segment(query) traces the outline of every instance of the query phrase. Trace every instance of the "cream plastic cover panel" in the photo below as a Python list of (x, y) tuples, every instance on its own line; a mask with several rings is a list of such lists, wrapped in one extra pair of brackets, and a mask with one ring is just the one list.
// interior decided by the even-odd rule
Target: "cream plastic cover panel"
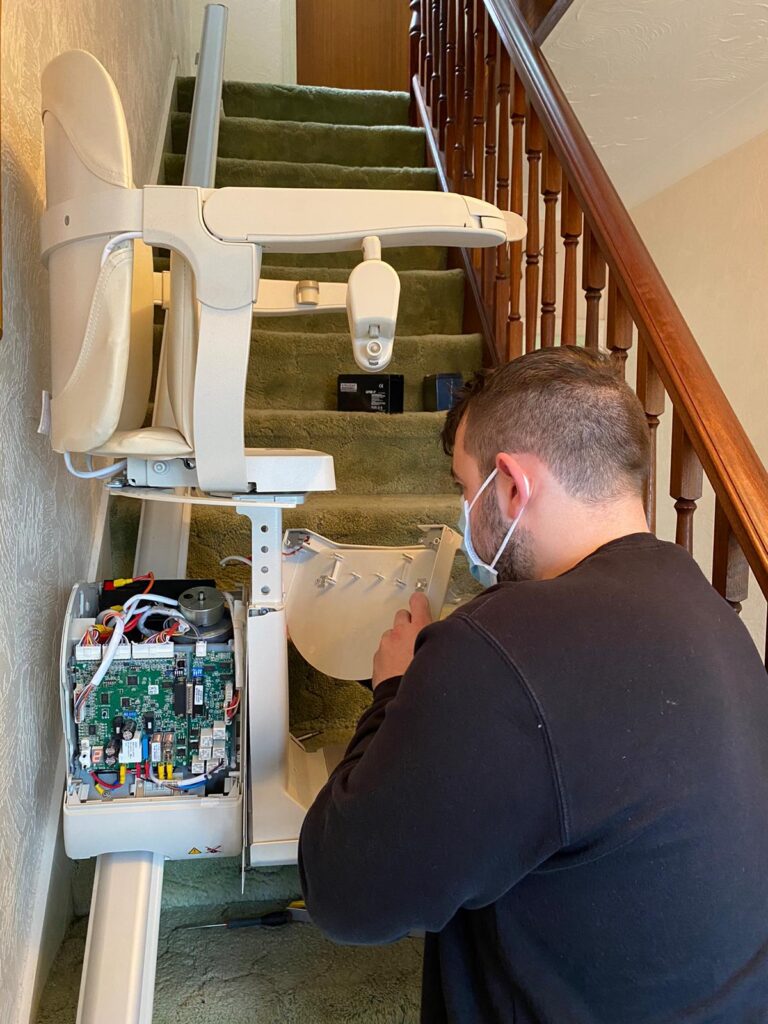
[(462, 538), (448, 526), (420, 526), (423, 543), (400, 547), (371, 547), (337, 544), (311, 531), (288, 530), (284, 539), (284, 579), (287, 621), (290, 638), (302, 656), (319, 671), (338, 679), (363, 680), (371, 678), (373, 659), (382, 634), (391, 627), (396, 611), (407, 608), (411, 595), (419, 590), (427, 595), (434, 619), (439, 616), (445, 599), (455, 555)]

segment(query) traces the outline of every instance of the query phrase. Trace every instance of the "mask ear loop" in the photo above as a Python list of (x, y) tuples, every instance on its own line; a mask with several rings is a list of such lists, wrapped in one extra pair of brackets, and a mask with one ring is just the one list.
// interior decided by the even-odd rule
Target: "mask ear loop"
[(477, 501), (483, 492), (498, 473), (498, 469), (494, 468), (485, 480), (477, 492), (471, 503), (468, 503), (468, 511), (471, 511)]
[(520, 520), (530, 498), (531, 490), (530, 482), (524, 473), (522, 478), (524, 494), (520, 494), (524, 500), (518, 513), (513, 520), (499, 548), (495, 557), (488, 568), (494, 570), (497, 563), (504, 551)]

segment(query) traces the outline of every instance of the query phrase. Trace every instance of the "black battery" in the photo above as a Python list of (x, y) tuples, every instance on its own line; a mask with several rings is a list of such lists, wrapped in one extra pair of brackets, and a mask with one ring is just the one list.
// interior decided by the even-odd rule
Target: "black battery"
[(399, 374), (339, 374), (337, 381), (337, 410), (345, 412), (402, 413), (404, 400), (404, 376)]
[(457, 393), (465, 383), (461, 374), (447, 373), (440, 373), (423, 377), (423, 407), (425, 411), (448, 411), (456, 401)]

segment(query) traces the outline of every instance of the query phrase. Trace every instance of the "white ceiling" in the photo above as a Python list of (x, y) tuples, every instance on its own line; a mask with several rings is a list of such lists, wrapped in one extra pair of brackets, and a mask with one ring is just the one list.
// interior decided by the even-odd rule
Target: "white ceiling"
[(544, 52), (627, 207), (634, 205), (768, 129), (768, 0), (576, 0), (544, 44)]

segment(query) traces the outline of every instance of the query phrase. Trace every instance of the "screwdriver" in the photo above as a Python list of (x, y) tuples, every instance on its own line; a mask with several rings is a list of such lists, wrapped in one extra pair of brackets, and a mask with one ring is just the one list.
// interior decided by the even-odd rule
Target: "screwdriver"
[(296, 903), (285, 909), (266, 913), (253, 918), (237, 918), (222, 922), (202, 925), (188, 926), (192, 929), (224, 928), (229, 929), (253, 927), (275, 928), (294, 922), (308, 923), (310, 919), (309, 914), (304, 905)]

